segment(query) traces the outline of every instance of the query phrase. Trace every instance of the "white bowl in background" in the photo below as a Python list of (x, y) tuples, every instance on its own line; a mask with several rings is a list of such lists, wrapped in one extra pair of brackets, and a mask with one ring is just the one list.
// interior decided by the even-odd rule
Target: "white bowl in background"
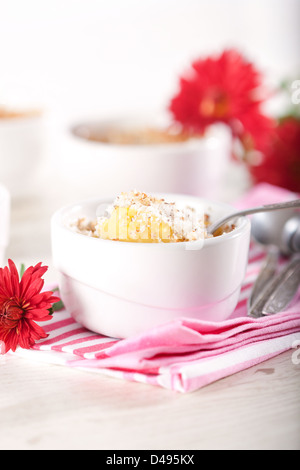
[(45, 148), (45, 130), (44, 117), (41, 115), (32, 115), (28, 114), (21, 117), (5, 118), (0, 118), (0, 180), (9, 189), (12, 198), (25, 195), (33, 189), (36, 183), (36, 176), (43, 159)]
[[(250, 221), (246, 218), (241, 218), (235, 230), (216, 238), (203, 240), (199, 242), (169, 243), (157, 243), (149, 244), (98, 239), (77, 233), (68, 227), (76, 218), (85, 217), (94, 220), (98, 206), (111, 203), (111, 200), (93, 199), (64, 207), (54, 214), (51, 222), (53, 263), (59, 274), (59, 286), (61, 295), (67, 309), (76, 320), (87, 328), (98, 333), (118, 338), (124, 338), (181, 317), (197, 318), (212, 321), (220, 321), (229, 317), (236, 307), (247, 265), (250, 236)], [(199, 210), (209, 211), (213, 220), (234, 210), (229, 206), (194, 197), (179, 195), (164, 196), (171, 201), (192, 206)]]
[(158, 128), (162, 125), (154, 121), (141, 118), (114, 119), (85, 121), (68, 125), (57, 138), (58, 147), (54, 151), (57, 160), (56, 169), (66, 186), (79, 198), (101, 197), (135, 189), (142, 190), (149, 193), (161, 192), (168, 193), (180, 193), (206, 197), (217, 197), (230, 159), (231, 149), (231, 136), (226, 126), (218, 125), (210, 128), (205, 137), (192, 139), (183, 142), (156, 144), (146, 144), (132, 145), (105, 143), (92, 141), (85, 138), (86, 133), (90, 126), (96, 127), (101, 132), (114, 128), (118, 130), (146, 128)]
[(9, 243), (10, 221), (10, 195), (8, 191), (4, 186), (0, 184), (0, 267), (3, 267), (5, 260), (5, 254)]

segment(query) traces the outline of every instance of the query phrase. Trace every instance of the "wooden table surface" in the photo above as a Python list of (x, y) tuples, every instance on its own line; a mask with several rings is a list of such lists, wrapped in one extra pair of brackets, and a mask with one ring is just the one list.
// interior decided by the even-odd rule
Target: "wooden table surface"
[[(293, 351), (289, 351), (259, 365), (221, 380), (190, 394), (180, 394), (148, 385), (133, 383), (96, 374), (38, 362), (12, 355), (0, 356), (0, 449), (34, 449), (83, 449), (126, 450), (153, 449), (157, 450), (202, 449), (300, 449), (300, 364), (293, 359)], [(50, 226), (51, 213), (62, 205), (72, 201), (74, 194), (63, 190), (63, 184), (49, 178), (42, 180), (36, 192), (30, 197), (12, 200), (11, 243), (7, 254), (17, 263), (23, 262), (27, 265), (41, 261), (50, 266), (45, 281), (55, 281), (56, 272), (51, 263)]]

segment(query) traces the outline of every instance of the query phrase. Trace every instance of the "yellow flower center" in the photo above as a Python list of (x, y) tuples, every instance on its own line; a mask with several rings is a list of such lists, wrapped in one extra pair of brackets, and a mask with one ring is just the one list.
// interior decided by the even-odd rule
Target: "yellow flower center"
[(213, 90), (205, 96), (201, 101), (199, 105), (199, 114), (207, 118), (214, 118), (219, 119), (223, 118), (228, 114), (229, 110), (229, 99), (225, 93), (218, 90)]

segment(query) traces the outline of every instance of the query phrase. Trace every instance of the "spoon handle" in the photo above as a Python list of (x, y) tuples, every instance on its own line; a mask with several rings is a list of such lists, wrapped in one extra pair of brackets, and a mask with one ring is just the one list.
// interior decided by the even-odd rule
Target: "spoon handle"
[(284, 310), (289, 304), (293, 299), (299, 287), (300, 283), (300, 259), (298, 258), (291, 262), (283, 272), (278, 281), (277, 286), (274, 290), (263, 308), (262, 313), (264, 315), (268, 315), (277, 313)]
[(261, 294), (256, 300), (248, 313), (248, 316), (256, 318), (280, 312), (291, 302), (299, 286), (300, 280), (300, 258), (296, 258), (291, 260), (283, 270), (269, 282)]
[[(257, 316), (256, 308), (259, 303), (259, 301), (262, 297), (266, 288), (275, 275), (278, 267), (279, 255), (279, 249), (271, 247), (267, 255), (266, 259), (260, 272), (255, 282), (248, 300), (248, 312), (249, 316)], [(261, 312), (259, 311), (259, 317)]]
[(249, 215), (261, 212), (265, 212), (269, 211), (280, 210), (288, 208), (300, 208), (300, 199), (296, 199), (298, 200), (286, 201), (288, 202), (270, 204), (244, 210), (230, 214), (213, 224), (209, 227), (209, 231), (212, 235), (219, 228), (226, 223), (235, 218)]

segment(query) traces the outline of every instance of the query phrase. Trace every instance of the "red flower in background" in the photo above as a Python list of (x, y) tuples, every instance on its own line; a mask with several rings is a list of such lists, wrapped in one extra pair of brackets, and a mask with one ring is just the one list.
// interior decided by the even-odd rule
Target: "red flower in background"
[(15, 351), (18, 345), (25, 349), (30, 349), (34, 344), (36, 340), (47, 337), (47, 335), (41, 327), (34, 322), (36, 321), (45, 321), (51, 319), (52, 305), (61, 300), (57, 297), (53, 296), (53, 292), (40, 292), (44, 284), (42, 277), (48, 268), (42, 267), (41, 263), (27, 269), (20, 280), (18, 272), (14, 263), (9, 259), (9, 267), (0, 268), (0, 341), (4, 342), (6, 353), (10, 350)]
[(261, 157), (262, 161), (257, 164), (249, 165), (249, 170), (255, 182), (265, 182), (285, 188), (295, 192), (300, 192), (300, 120), (295, 117), (290, 117), (280, 121), (273, 132), (268, 146), (265, 152)]
[(180, 91), (172, 100), (169, 108), (175, 120), (181, 124), (183, 128), (193, 133), (203, 133), (208, 126), (217, 122), (222, 122), (230, 126), (234, 136), (239, 137), (246, 151), (255, 149), (263, 150), (269, 137), (274, 122), (262, 113), (261, 106), (263, 101), (259, 94), (259, 90), (262, 85), (262, 77), (255, 67), (236, 51), (232, 50), (227, 50), (217, 57), (211, 57), (194, 61), (189, 75), (180, 79)]

